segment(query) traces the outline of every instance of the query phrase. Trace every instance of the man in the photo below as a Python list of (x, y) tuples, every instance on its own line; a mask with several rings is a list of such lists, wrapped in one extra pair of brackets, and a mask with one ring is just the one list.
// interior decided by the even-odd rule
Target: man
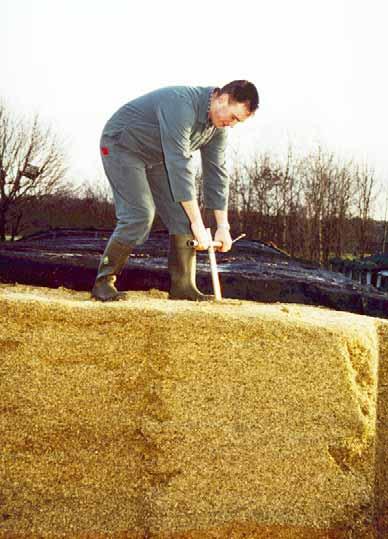
[(201, 153), (205, 207), (214, 210), (217, 227), (214, 239), (222, 243), (221, 252), (229, 251), (232, 243), (227, 216), (228, 176), (225, 165), (226, 129), (244, 121), (258, 109), (259, 97), (254, 84), (244, 80), (235, 80), (222, 88), (206, 87), (185, 87), (181, 86), (162, 88), (135, 99), (122, 107), (113, 115), (104, 127), (101, 139), (101, 152), (104, 169), (113, 191), (117, 221), (117, 225), (107, 245), (101, 260), (92, 294), (97, 300), (110, 301), (124, 298), (124, 293), (118, 292), (114, 285), (116, 278), (122, 271), (134, 246), (145, 242), (148, 237), (156, 210), (169, 231), (170, 237), (168, 264), (171, 282), (169, 297), (173, 299), (185, 299), (197, 301), (213, 299), (199, 291), (195, 283), (196, 251), (187, 245), (187, 241), (194, 238), (198, 241), (198, 249), (208, 249), (209, 241), (198, 205), (195, 189), (195, 173), (192, 160), (192, 152), (199, 149)]

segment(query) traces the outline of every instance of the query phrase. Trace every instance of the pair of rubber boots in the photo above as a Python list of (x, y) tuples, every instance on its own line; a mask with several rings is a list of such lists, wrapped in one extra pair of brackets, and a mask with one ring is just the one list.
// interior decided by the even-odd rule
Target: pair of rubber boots
[[(193, 238), (191, 235), (170, 235), (170, 240), (168, 260), (168, 266), (171, 282), (169, 294), (169, 299), (182, 299), (194, 301), (205, 301), (214, 299), (213, 296), (204, 294), (199, 291), (196, 285), (196, 251), (186, 243)], [(92, 296), (96, 299), (102, 301), (114, 301), (126, 298), (126, 293), (118, 291), (115, 286), (116, 277), (121, 273), (134, 247), (122, 244), (111, 237), (107, 245), (100, 262), (96, 279), (92, 292)]]

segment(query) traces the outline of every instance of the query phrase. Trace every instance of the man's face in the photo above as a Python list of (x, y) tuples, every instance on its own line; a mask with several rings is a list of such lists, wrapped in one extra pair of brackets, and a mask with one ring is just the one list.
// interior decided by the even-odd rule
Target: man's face
[(214, 104), (211, 108), (210, 115), (213, 125), (217, 128), (230, 127), (234, 127), (237, 123), (245, 121), (251, 114), (245, 103), (241, 103), (231, 100), (229, 94), (222, 94), (214, 99)]

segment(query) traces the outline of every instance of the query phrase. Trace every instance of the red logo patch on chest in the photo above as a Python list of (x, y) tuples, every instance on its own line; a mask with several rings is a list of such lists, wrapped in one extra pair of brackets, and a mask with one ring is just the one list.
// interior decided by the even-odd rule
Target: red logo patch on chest
[(110, 155), (109, 154), (109, 148), (107, 147), (101, 147), (101, 151), (104, 156)]

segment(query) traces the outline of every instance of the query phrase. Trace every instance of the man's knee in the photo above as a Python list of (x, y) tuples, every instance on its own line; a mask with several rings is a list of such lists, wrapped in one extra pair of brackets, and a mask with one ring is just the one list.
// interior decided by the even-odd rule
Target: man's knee
[(154, 212), (145, 212), (141, 216), (125, 218), (119, 218), (114, 233), (115, 238), (122, 243), (130, 245), (139, 245), (145, 242), (148, 238), (154, 219)]

